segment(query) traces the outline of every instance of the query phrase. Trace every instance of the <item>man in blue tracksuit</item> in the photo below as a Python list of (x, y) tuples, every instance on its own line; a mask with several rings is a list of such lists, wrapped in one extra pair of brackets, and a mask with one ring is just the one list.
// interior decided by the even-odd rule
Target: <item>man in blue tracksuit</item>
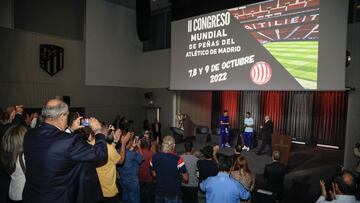
[(229, 143), (230, 143), (230, 136), (229, 119), (228, 112), (229, 111), (225, 110), (223, 115), (220, 118), (220, 127), (221, 143), (221, 147), (231, 147)]

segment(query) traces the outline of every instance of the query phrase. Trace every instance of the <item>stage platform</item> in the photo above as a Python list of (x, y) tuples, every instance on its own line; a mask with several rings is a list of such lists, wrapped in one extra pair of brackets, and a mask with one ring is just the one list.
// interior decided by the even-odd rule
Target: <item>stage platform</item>
[[(321, 179), (327, 180), (334, 176), (342, 164), (343, 160), (343, 151), (341, 150), (322, 148), (314, 146), (301, 145), (297, 144), (292, 144), (292, 148), (289, 160), (289, 170), (285, 178), (285, 197), (283, 202), (290, 203), (312, 203), (316, 201), (320, 194), (319, 181)], [(255, 174), (257, 179), (261, 179), (265, 165), (272, 161), (270, 156), (264, 154), (259, 156), (255, 154), (254, 150), (242, 152), (242, 155), (247, 158), (250, 170)], [(214, 145), (215, 143), (194, 142), (194, 149), (200, 149), (206, 145)], [(234, 152), (234, 148), (224, 148), (219, 152), (228, 155), (232, 155)], [(176, 147), (178, 153), (180, 154), (184, 152), (183, 143), (178, 143)], [(259, 145), (262, 143), (259, 140)]]

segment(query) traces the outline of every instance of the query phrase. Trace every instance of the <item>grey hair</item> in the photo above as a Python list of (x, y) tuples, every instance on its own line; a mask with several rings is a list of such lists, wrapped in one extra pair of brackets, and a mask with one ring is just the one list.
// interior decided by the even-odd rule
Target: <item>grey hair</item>
[(52, 106), (50, 106), (46, 104), (42, 109), (42, 117), (45, 119), (54, 119), (60, 117), (61, 115), (65, 115), (68, 111), (68, 106), (65, 102), (61, 101), (60, 101), (58, 105)]
[(162, 148), (163, 152), (171, 152), (175, 150), (175, 140), (172, 136), (168, 135), (164, 137), (162, 141)]

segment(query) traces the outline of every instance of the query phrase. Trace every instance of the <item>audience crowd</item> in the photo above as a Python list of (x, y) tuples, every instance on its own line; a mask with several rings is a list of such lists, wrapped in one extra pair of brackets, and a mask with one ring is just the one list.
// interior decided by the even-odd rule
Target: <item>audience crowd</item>
[[(57, 99), (50, 99), (44, 106), (40, 116), (38, 113), (26, 114), (22, 105), (7, 108), (0, 112), (0, 202), (53, 203), (68, 202), (141, 203), (197, 203), (201, 202), (214, 203), (246, 203), (255, 202), (254, 197), (257, 191), (256, 184), (258, 177), (250, 169), (247, 159), (241, 154), (242, 149), (249, 151), (247, 147), (239, 145), (235, 147), (233, 155), (228, 156), (220, 153), (220, 147), (207, 145), (200, 149), (195, 149), (192, 141), (188, 140), (184, 142), (184, 153), (177, 153), (175, 139), (171, 136), (162, 136), (160, 123), (156, 118), (151, 125), (145, 120), (142, 134), (134, 134), (130, 127), (131, 123), (125, 117), (117, 116), (113, 123), (109, 124), (94, 118), (83, 118), (78, 112), (70, 112), (67, 104)], [(321, 195), (316, 202), (357, 202), (356, 197), (357, 190), (356, 177), (349, 171), (343, 170), (329, 185), (321, 179), (320, 184)], [(284, 178), (287, 172), (287, 167), (280, 162), (280, 151), (272, 151), (272, 163), (265, 166), (262, 178), (265, 186), (261, 187), (263, 194), (269, 195), (268, 202), (281, 202), (284, 197)], [(354, 154), (359, 154), (358, 145)]]

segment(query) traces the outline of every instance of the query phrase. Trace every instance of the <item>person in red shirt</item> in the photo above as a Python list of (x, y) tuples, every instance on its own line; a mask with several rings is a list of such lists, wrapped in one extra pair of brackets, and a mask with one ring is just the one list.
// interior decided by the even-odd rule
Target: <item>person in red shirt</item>
[(140, 191), (140, 199), (142, 203), (153, 203), (154, 201), (154, 184), (153, 177), (150, 170), (150, 161), (152, 157), (155, 153), (150, 150), (151, 148), (151, 142), (149, 138), (144, 137), (141, 141), (140, 145), (142, 150), (143, 156), (143, 161), (140, 166), (139, 171)]

